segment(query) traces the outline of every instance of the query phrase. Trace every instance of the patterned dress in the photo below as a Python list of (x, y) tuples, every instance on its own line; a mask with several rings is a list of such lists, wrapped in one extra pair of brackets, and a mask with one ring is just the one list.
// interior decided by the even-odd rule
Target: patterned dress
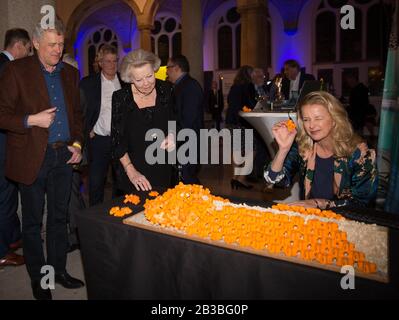
[[(334, 171), (333, 188), (334, 196), (331, 203), (331, 207), (352, 206), (366, 206), (376, 197), (378, 182), (377, 178), (378, 176), (375, 161), (375, 150), (369, 149), (365, 143), (360, 143), (350, 157), (334, 157)], [(307, 151), (303, 157), (299, 154), (298, 145), (294, 143), (284, 162), (283, 168), (277, 175), (275, 179), (271, 179), (271, 163), (265, 168), (264, 177), (268, 183), (277, 184), (286, 187), (290, 186), (296, 173), (300, 174), (300, 199), (309, 199), (311, 189), (315, 171), (315, 163), (317, 143), (314, 144), (313, 150)]]

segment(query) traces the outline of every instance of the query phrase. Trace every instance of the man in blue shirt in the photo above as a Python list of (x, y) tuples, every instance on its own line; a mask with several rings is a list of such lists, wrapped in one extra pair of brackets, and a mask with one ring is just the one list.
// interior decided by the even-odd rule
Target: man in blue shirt
[[(61, 22), (57, 20), (53, 29), (44, 29), (38, 23), (33, 35), (33, 44), (36, 50), (36, 54), (7, 65), (0, 77), (0, 128), (7, 130), (7, 149), (5, 169), (6, 176), (19, 184), (22, 207), (22, 218), (23, 248), (26, 265), (31, 281), (33, 294), (36, 299), (48, 300), (52, 298), (50, 289), (41, 287), (41, 280), (44, 274), (42, 266), (51, 265), (55, 274), (55, 282), (67, 288), (78, 288), (84, 286), (83, 282), (70, 276), (66, 270), (66, 262), (68, 242), (67, 235), (67, 214), (71, 188), (73, 165), (81, 162), (82, 124), (82, 116), (79, 103), (79, 75), (76, 69), (60, 62), (64, 45), (64, 30)], [(43, 209), (46, 195), (47, 195), (47, 218), (46, 235), (47, 257), (45, 260), (42, 244), (41, 231)]]

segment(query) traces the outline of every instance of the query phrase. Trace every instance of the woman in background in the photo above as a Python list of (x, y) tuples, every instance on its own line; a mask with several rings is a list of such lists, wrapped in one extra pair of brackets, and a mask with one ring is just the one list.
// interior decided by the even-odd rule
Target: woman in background
[[(254, 186), (246, 184), (245, 183), (243, 178), (251, 172), (244, 172), (243, 168), (234, 162), (234, 159), (237, 159), (242, 156), (245, 149), (245, 129), (250, 128), (247, 122), (239, 116), (239, 112), (243, 109), (244, 106), (251, 107), (249, 89), (252, 80), (251, 76), (254, 69), (250, 66), (244, 65), (237, 72), (232, 86), (229, 91), (227, 99), (228, 103), (228, 107), (226, 115), (226, 126), (232, 130), (241, 130), (241, 144), (237, 146), (233, 145), (233, 177), (231, 180), (231, 187), (237, 189), (239, 188), (250, 189)], [(249, 161), (253, 160), (253, 148), (245, 156)]]

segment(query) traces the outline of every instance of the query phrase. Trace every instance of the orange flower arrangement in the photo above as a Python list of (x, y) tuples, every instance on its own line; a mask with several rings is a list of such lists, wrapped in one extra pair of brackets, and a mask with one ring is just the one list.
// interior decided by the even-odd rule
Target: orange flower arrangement
[[(331, 211), (288, 206), (282, 203), (272, 207), (283, 212), (281, 213), (265, 212), (248, 207), (239, 207), (230, 204), (228, 200), (211, 195), (210, 190), (198, 185), (185, 185), (181, 183), (173, 189), (169, 189), (163, 194), (152, 200), (147, 199), (144, 205), (146, 217), (151, 223), (184, 231), (186, 234), (203, 238), (209, 238), (214, 241), (223, 241), (229, 244), (236, 244), (243, 247), (248, 247), (258, 250), (266, 250), (274, 254), (282, 254), (304, 260), (339, 266), (348, 264), (354, 266), (360, 271), (367, 273), (377, 272), (376, 264), (367, 261), (364, 253), (355, 250), (355, 244), (348, 241), (346, 232), (340, 230), (337, 222), (326, 222), (316, 219), (305, 220), (306, 215), (315, 215), (319, 217), (334, 219), (343, 219), (343, 217)], [(284, 210), (297, 212), (298, 215), (283, 214)]]
[(141, 200), (140, 200), (139, 196), (131, 194), (129, 195), (125, 195), (125, 198), (123, 202), (126, 204), (127, 203), (131, 203), (135, 205), (139, 204)]
[(109, 212), (109, 214), (114, 216), (117, 217), (124, 217), (124, 216), (132, 213), (132, 210), (128, 207), (123, 207), (121, 208), (117, 206), (118, 207), (112, 207)]
[(250, 112), (253, 110), (249, 108), (250, 107), (244, 106), (242, 109), (243, 112)]
[(149, 194), (149, 196), (154, 197), (156, 197), (160, 194), (156, 191), (151, 191)]
[(345, 218), (341, 215), (337, 214), (330, 210), (323, 210), (316, 208), (306, 208), (299, 206), (294, 206), (281, 203), (276, 204), (278, 205), (273, 205), (272, 208), (277, 210), (284, 211), (291, 211), (306, 215), (315, 215), (321, 217), (333, 219), (338, 220), (345, 220)]
[(285, 123), (287, 127), (288, 131), (292, 131), (296, 129), (296, 125), (294, 121), (290, 119), (286, 121), (285, 122)]

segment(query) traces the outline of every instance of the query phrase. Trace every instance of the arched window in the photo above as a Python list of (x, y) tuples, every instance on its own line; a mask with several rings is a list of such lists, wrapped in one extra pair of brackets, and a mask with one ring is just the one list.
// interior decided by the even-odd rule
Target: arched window
[(357, 8), (355, 8), (355, 29), (345, 29), (340, 28), (340, 51), (341, 61), (354, 61), (362, 59), (362, 36), (363, 32), (362, 21), (362, 12)]
[[(236, 7), (232, 7), (219, 19), (217, 27), (217, 47), (218, 69), (235, 69), (241, 67), (241, 29), (240, 14), (237, 12)], [(268, 54), (267, 66), (271, 67), (271, 26), (270, 17), (268, 13), (267, 20), (267, 29), (266, 42)]]
[[(372, 95), (382, 95), (383, 67), (386, 56), (390, 27), (391, 5), (379, 0), (319, 0), (315, 14), (314, 52), (314, 71), (319, 76), (329, 80), (333, 90), (338, 97), (348, 92), (343, 80), (343, 75), (348, 72), (358, 75), (359, 81), (368, 86)], [(352, 5), (355, 10), (355, 29), (342, 29), (340, 23), (343, 16), (339, 10), (345, 5)]]
[(96, 72), (94, 64), (95, 64), (96, 55), (99, 50), (104, 44), (108, 44), (113, 46), (118, 49), (118, 39), (115, 33), (110, 29), (105, 27), (101, 27), (90, 36), (87, 41), (88, 66), (89, 74)]
[(335, 28), (330, 27), (336, 25), (336, 17), (334, 13), (330, 11), (323, 11), (317, 15), (316, 22), (316, 61), (321, 62), (334, 62), (336, 59), (336, 48), (335, 44), (336, 38)]
[(236, 55), (237, 67), (240, 67), (241, 57), (241, 24), (239, 24), (236, 29), (235, 35), (236, 39)]
[(232, 52), (233, 47), (232, 28), (226, 25), (224, 25), (218, 28), (218, 55), (219, 69), (233, 69), (233, 50)]
[(181, 25), (179, 20), (175, 17), (163, 15), (164, 16), (158, 16), (154, 23), (154, 28), (152, 31), (151, 42), (152, 40), (152, 49), (154, 53), (158, 55), (161, 60), (161, 65), (166, 65), (169, 57), (179, 54), (181, 54)]
[(367, 59), (385, 59), (387, 52), (387, 47), (390, 30), (391, 23), (390, 19), (387, 19), (387, 13), (388, 7), (381, 4), (382, 3), (377, 3), (369, 8), (367, 12)]
[(235, 7), (231, 7), (220, 19), (217, 27), (218, 69), (234, 69), (240, 67), (240, 45), (241, 33), (240, 16)]

